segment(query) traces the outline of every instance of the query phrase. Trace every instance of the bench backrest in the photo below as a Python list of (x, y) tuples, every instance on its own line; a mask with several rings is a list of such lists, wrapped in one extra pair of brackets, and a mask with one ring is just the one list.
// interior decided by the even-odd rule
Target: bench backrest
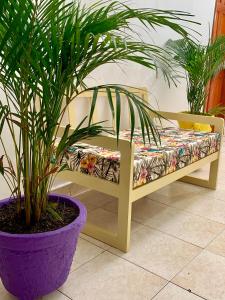
[[(72, 127), (76, 127), (81, 121), (85, 116), (89, 115), (93, 93), (88, 91), (83, 93), (75, 98), (75, 99), (69, 106), (67, 112), (67, 116), (65, 117), (66, 123), (70, 123)], [(92, 121), (93, 123), (101, 121), (108, 121), (105, 126), (109, 126), (115, 129), (115, 122), (112, 118), (107, 98), (107, 94), (106, 91), (99, 91), (98, 95), (96, 107), (93, 116)], [(122, 103), (122, 109), (121, 126), (122, 128), (129, 127), (129, 110), (127, 101), (124, 96), (124, 100)], [(128, 88), (129, 91), (137, 95), (145, 101), (148, 101), (148, 91), (144, 86), (139, 88)], [(116, 98), (115, 93), (112, 93), (112, 99), (115, 108)]]

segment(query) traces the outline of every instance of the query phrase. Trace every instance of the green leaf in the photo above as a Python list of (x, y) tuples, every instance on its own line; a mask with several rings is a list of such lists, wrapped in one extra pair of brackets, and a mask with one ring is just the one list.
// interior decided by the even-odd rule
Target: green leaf
[(3, 176), (4, 174), (4, 169), (3, 160), (4, 156), (3, 154), (0, 158), (0, 172)]
[(60, 141), (57, 147), (56, 154), (56, 159), (65, 148), (66, 143), (68, 139), (69, 130), (71, 126), (69, 125), (71, 124), (68, 124), (65, 129)]
[(131, 143), (133, 139), (133, 137), (135, 126), (135, 113), (132, 102), (130, 100), (128, 94), (127, 97), (129, 106), (130, 114), (130, 119), (131, 123), (130, 121), (131, 129)]
[(95, 88), (93, 94), (93, 96), (91, 104), (91, 108), (89, 118), (89, 126), (90, 126), (93, 116), (96, 104), (98, 93), (98, 88)]
[(119, 138), (120, 125), (121, 113), (121, 99), (120, 94), (118, 88), (115, 88), (116, 100), (116, 129), (117, 141)]
[(63, 220), (59, 213), (55, 210), (55, 208), (49, 205), (47, 206), (47, 210), (55, 220), (62, 222)]
[(115, 113), (113, 101), (112, 96), (111, 89), (108, 87), (106, 87), (107, 97), (108, 95), (108, 100), (110, 107), (113, 119), (115, 118)]
[[(52, 181), (58, 171), (65, 167), (59, 165), (69, 146), (81, 140), (96, 136), (105, 132), (111, 132), (102, 121), (91, 125), (95, 108), (98, 103), (98, 91), (106, 90), (108, 102), (112, 115), (116, 122), (117, 139), (121, 125), (122, 101), (128, 101), (131, 123), (131, 134), (133, 136), (136, 120), (140, 119), (143, 137), (152, 135), (157, 139), (157, 131), (148, 113), (151, 109), (147, 103), (143, 103), (140, 97), (129, 92), (127, 87), (119, 85), (101, 85), (94, 87), (87, 87), (88, 77), (92, 76), (94, 71), (103, 65), (107, 66), (113, 63), (130, 62), (143, 66), (149, 70), (162, 70), (166, 82), (175, 82), (176, 75), (172, 74), (173, 66), (164, 48), (144, 42), (141, 36), (136, 34), (136, 29), (140, 26), (150, 33), (152, 29), (163, 26), (172, 29), (183, 37), (190, 36), (186, 26), (180, 26), (181, 22), (188, 24), (193, 22), (190, 14), (177, 11), (158, 10), (147, 8), (142, 9), (132, 8), (122, 1), (98, 1), (90, 5), (83, 5), (81, 1), (49, 0), (34, 1), (30, 0), (16, 0), (10, 1), (2, 0), (0, 4), (0, 86), (5, 94), (4, 98), (7, 103), (7, 107), (0, 102), (0, 135), (5, 125), (9, 126), (13, 146), (15, 153), (16, 169), (8, 173), (11, 191), (15, 191), (15, 197), (21, 200), (21, 190), (25, 195), (26, 224), (30, 226), (31, 222), (38, 222), (42, 213), (48, 206), (48, 199), (47, 194), (50, 189)], [(86, 90), (93, 91), (93, 95), (90, 112), (87, 118), (90, 126), (84, 127), (85, 117), (72, 132), (69, 124), (66, 128), (56, 150), (56, 134), (70, 103)], [(116, 95), (116, 102), (114, 105), (112, 97), (114, 91)], [(138, 110), (138, 116), (135, 115), (134, 110)], [(35, 220), (30, 219), (35, 215)], [(212, 55), (210, 50), (208, 57)]]
[(220, 36), (213, 41), (209, 40), (207, 45), (202, 45), (197, 42), (192, 41), (187, 39), (172, 40), (168, 40), (166, 44), (166, 49), (172, 54), (177, 67), (182, 67), (185, 72), (184, 76), (187, 81), (187, 97), (190, 113), (197, 114), (206, 113), (207, 93), (207, 86), (212, 78), (221, 71), (225, 69), (225, 59), (224, 55), (225, 51), (225, 36)]

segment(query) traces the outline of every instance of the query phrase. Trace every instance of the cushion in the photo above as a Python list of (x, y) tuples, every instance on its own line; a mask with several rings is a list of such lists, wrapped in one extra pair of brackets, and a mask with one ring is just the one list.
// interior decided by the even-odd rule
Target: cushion
[[(182, 130), (178, 128), (169, 127), (158, 130), (161, 138), (161, 145), (157, 146), (152, 138), (150, 143), (144, 144), (140, 128), (135, 130), (133, 140), (135, 144), (133, 183), (134, 188), (150, 182), (182, 168), (203, 158), (219, 150), (221, 137), (219, 133), (210, 133), (188, 130)], [(112, 182), (119, 183), (120, 177), (120, 152), (86, 144), (78, 143), (68, 149), (62, 163), (67, 165), (67, 169), (78, 171), (86, 174), (104, 179)], [(120, 138), (130, 140), (130, 130), (124, 130), (120, 132)], [(148, 140), (146, 135), (146, 141)]]

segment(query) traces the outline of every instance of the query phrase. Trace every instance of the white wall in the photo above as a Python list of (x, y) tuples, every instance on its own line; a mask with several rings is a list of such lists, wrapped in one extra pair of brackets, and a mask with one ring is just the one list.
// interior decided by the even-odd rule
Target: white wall
[[(94, 84), (99, 83), (120, 83), (137, 86), (145, 86), (149, 89), (151, 101), (154, 105), (158, 105), (161, 110), (178, 111), (187, 110), (186, 93), (186, 85), (185, 80), (181, 80), (178, 86), (169, 88), (162, 78), (156, 78), (154, 72), (147, 70), (143, 67), (132, 64), (127, 65), (123, 65), (123, 73), (119, 67), (110, 65), (99, 69), (91, 76), (96, 80), (90, 79), (90, 82)], [(198, 31), (200, 35), (193, 33), (201, 43), (207, 43), (210, 29), (213, 23), (213, 19), (215, 0), (150, 0), (133, 0), (131, 2), (134, 7), (150, 7), (160, 9), (166, 9), (184, 11), (186, 11), (196, 16), (192, 19), (202, 24), (201, 26), (194, 24), (188, 24), (189, 27)], [(159, 45), (163, 45), (169, 39), (175, 39), (179, 36), (174, 32), (168, 29), (163, 29), (159, 28), (156, 32), (152, 31), (151, 33), (151, 37), (145, 36), (146, 41)], [(94, 1), (86, 0), (87, 3), (91, 3)]]
[[(4, 198), (5, 197), (9, 196), (9, 190), (7, 185), (1, 174), (0, 175), (0, 199)], [(12, 148), (11, 141), (8, 137), (8, 132), (7, 130), (3, 130), (2, 135), (3, 136), (1, 136), (5, 143), (7, 147), (7, 149), (11, 156), (13, 157), (13, 153)], [(1, 101), (4, 101), (4, 94), (0, 88), (0, 97)], [(1, 144), (0, 145), (0, 158), (4, 153)], [(5, 160), (5, 156), (3, 159)]]
[[(186, 98), (186, 86), (184, 80), (176, 89), (175, 87), (169, 88), (160, 77), (156, 79), (154, 73), (139, 66), (132, 64), (128, 65), (123, 65), (125, 71), (121, 71), (120, 67), (110, 65), (106, 67), (99, 69), (91, 75), (93, 76), (89, 78), (90, 84), (111, 83), (117, 83), (138, 86), (146, 86), (149, 90), (151, 94), (151, 101), (155, 106), (156, 102), (161, 110), (180, 111), (187, 109)], [(205, 43), (208, 38), (209, 26), (212, 25), (215, 0), (150, 0), (134, 0), (130, 2), (135, 6), (142, 7), (149, 7), (161, 9), (171, 9), (187, 11), (195, 15), (196, 16), (195, 20), (203, 24), (201, 26), (191, 25), (191, 26), (199, 31), (202, 35), (199, 39)], [(156, 32), (152, 32), (151, 38), (147, 37), (150, 42), (154, 42), (159, 45), (163, 45), (169, 38), (176, 39), (178, 36), (169, 30), (163, 30), (161, 29)], [(4, 182), (2, 177), (0, 177), (0, 199), (9, 195), (9, 192), (5, 183)], [(89, 0), (81, 0), (84, 2), (88, 3), (92, 3), (95, 1)], [(7, 132), (4, 132), (3, 139), (7, 138)], [(10, 151), (11, 151), (10, 140), (8, 141)], [(2, 150), (0, 147), (0, 157), (2, 154)], [(4, 97), (0, 94), (1, 99)]]

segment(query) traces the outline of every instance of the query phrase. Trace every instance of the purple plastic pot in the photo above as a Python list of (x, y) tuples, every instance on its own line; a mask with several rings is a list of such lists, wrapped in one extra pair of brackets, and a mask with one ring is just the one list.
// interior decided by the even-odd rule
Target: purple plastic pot
[[(50, 199), (53, 201), (69, 202), (78, 207), (80, 211), (79, 216), (70, 224), (57, 230), (43, 233), (29, 234), (11, 234), (0, 231), (0, 276), (4, 286), (9, 292), (17, 297), (21, 300), (32, 300), (36, 298), (47, 294), (59, 288), (67, 279), (72, 262), (79, 234), (86, 220), (86, 209), (79, 201), (65, 195), (50, 194)], [(6, 199), (0, 202), (0, 207), (5, 204), (9, 203), (11, 199)]]

